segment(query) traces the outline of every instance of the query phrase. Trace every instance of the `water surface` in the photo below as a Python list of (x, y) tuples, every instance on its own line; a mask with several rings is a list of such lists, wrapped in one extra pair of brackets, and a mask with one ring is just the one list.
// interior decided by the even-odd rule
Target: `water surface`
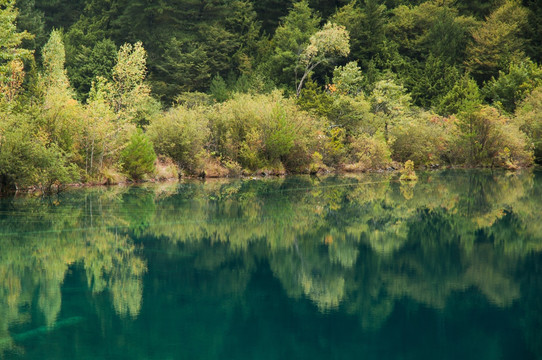
[(418, 183), (401, 184), (393, 174), (375, 174), (347, 177), (289, 177), (280, 179), (195, 181), (173, 184), (72, 190), (51, 198), (20, 197), (0, 199), (0, 359), (462, 359), (542, 359), (542, 172), (533, 171), (514, 173), (483, 171), (443, 171), (420, 173)]

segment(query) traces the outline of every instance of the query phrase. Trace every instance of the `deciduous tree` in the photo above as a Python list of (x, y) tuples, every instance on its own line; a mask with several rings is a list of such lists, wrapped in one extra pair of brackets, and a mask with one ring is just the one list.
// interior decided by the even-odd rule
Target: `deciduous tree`
[(321, 64), (325, 64), (330, 62), (338, 57), (344, 57), (348, 55), (350, 51), (349, 40), (349, 34), (343, 26), (336, 25), (328, 22), (322, 29), (311, 36), (308, 46), (304, 50), (299, 57), (299, 63), (303, 72), (299, 81), (297, 84), (296, 93), (298, 97), (304, 82), (307, 77), (315, 68)]

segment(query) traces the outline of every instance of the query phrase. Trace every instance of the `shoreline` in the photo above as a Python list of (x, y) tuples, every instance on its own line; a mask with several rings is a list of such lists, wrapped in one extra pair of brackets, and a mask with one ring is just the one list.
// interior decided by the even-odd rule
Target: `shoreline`
[[(91, 188), (127, 187), (148, 184), (180, 183), (185, 180), (213, 181), (218, 180), (259, 180), (275, 178), (284, 178), (294, 176), (357, 176), (364, 174), (400, 174), (402, 169), (391, 167), (386, 169), (376, 169), (360, 171), (348, 171), (343, 169), (339, 169), (331, 171), (319, 171), (315, 173), (281, 173), (261, 171), (257, 171), (252, 174), (243, 174), (236, 176), (215, 176), (187, 175), (176, 178), (148, 179), (148, 180), (114, 182), (115, 183), (101, 182), (72, 183), (60, 185), (60, 190), (57, 188), (50, 192), (43, 191), (39, 186), (34, 186), (24, 189), (20, 189), (4, 192), (0, 192), (0, 198), (4, 198), (30, 195), (47, 196), (58, 195), (68, 190), (76, 189)], [(426, 172), (452, 170), (484, 170), (518, 172), (529, 170), (533, 170), (542, 169), (542, 164), (535, 164), (528, 167), (523, 167), (515, 169), (510, 169), (499, 167), (487, 167), (443, 166), (419, 168), (415, 172)]]

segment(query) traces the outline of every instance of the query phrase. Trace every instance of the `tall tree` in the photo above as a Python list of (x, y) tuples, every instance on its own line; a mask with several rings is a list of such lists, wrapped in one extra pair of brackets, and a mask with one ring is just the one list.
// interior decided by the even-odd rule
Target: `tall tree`
[(103, 39), (94, 44), (89, 47), (85, 46), (79, 46), (75, 48), (70, 48), (70, 52), (67, 51), (67, 67), (68, 75), (72, 83), (78, 99), (82, 101), (86, 101), (92, 84), (99, 76), (111, 80), (112, 71), (117, 59), (117, 48), (114, 42), (109, 39)]
[(413, 73), (407, 78), (413, 99), (414, 103), (427, 109), (431, 107), (439, 104), (443, 96), (449, 92), (460, 77), (460, 73), (457, 67), (447, 64), (442, 58), (430, 54), (423, 67)]
[(527, 23), (528, 11), (516, 1), (512, 0), (507, 0), (503, 5), (494, 11), (473, 35), (474, 41), (467, 49), (468, 58), (466, 62), (467, 67), (477, 81), (482, 82), (488, 80), (493, 76), (497, 75), (499, 70), (506, 69), (510, 63), (521, 61), (524, 57), (524, 41), (521, 36), (522, 31)]
[(524, 0), (523, 5), (529, 9), (528, 24), (525, 34), (525, 38), (527, 39), (526, 48), (526, 52), (529, 57), (538, 63), (542, 63), (542, 2), (535, 0)]
[(512, 114), (517, 105), (532, 91), (536, 88), (542, 86), (542, 68), (531, 61), (526, 61), (518, 64), (512, 63), (506, 71), (499, 71), (499, 78), (493, 78), (484, 85), (483, 92), (487, 100), (493, 102), (495, 106), (505, 110), (505, 111)]
[(56, 28), (68, 29), (73, 24), (77, 21), (85, 6), (86, 0), (36, 0), (35, 5), (37, 10), (43, 12), (45, 20), (45, 26), (47, 31)]
[(204, 91), (209, 88), (210, 78), (218, 73), (225, 78), (230, 72), (238, 75), (252, 65), (252, 59), (257, 48), (257, 41), (260, 29), (252, 3), (246, 0), (175, 0), (150, 4), (146, 1), (134, 1), (120, 0), (122, 10), (116, 19), (111, 22), (113, 38), (119, 43), (142, 41), (148, 53), (149, 80), (157, 96), (169, 103), (182, 91)]
[(273, 49), (265, 66), (271, 77), (277, 85), (287, 86), (293, 89), (297, 85), (295, 82), (295, 75), (299, 57), (308, 44), (311, 36), (317, 31), (320, 20), (309, 6), (307, 0), (303, 0), (294, 4), (287, 16), (283, 19), (281, 24), (277, 29), (270, 45)]
[(81, 125), (81, 108), (78, 103), (74, 98), (74, 93), (69, 81), (65, 67), (65, 49), (63, 44), (61, 31), (57, 30), (53, 30), (48, 41), (44, 46), (42, 51), (43, 65), (43, 87), (44, 91), (43, 98), (43, 112), (41, 117), (43, 121), (43, 126), (51, 143), (55, 143), (64, 151), (69, 154), (73, 153), (77, 147), (79, 129)]
[(15, 0), (0, 0), (0, 34), (3, 34), (0, 37), (0, 84), (5, 87), (7, 83), (9, 83), (13, 68), (13, 62), (17, 62), (30, 57), (33, 51), (21, 48), (20, 46), (23, 41), (31, 39), (33, 36), (26, 31), (20, 32), (17, 29), (16, 20), (18, 15), (18, 11), (15, 7)]
[[(348, 55), (350, 51), (349, 40), (349, 35), (345, 28), (328, 22), (322, 29), (311, 36), (309, 44), (304, 50), (299, 59), (302, 71), (301, 76), (297, 85), (296, 92), (298, 98), (304, 82), (308, 75), (319, 65), (329, 63), (334, 59), (338, 57), (344, 57)], [(296, 82), (297, 80), (297, 70), (296, 72)]]
[(28, 39), (23, 42), (23, 47), (32, 50), (37, 50), (43, 46), (47, 39), (45, 31), (44, 13), (35, 8), (35, 0), (16, 0), (16, 5), (19, 10), (19, 13), (17, 19), (17, 28), (21, 31), (27, 31), (35, 36), (33, 39)]
[(478, 19), (482, 20), (489, 16), (491, 12), (495, 10), (498, 6), (502, 4), (502, 0), (457, 0), (455, 3), (456, 7), (460, 10), (461, 13), (467, 16), (474, 16)]
[(257, 1), (253, 1), (254, 7), (257, 14), (257, 18), (261, 21), (262, 25), (262, 31), (270, 36), (274, 33), (280, 22), (280, 19), (287, 15), (289, 9), (292, 5), (293, 0), (259, 0)]
[(358, 3), (358, 1), (353, 1), (339, 9), (331, 18), (332, 22), (345, 26), (350, 33), (351, 41), (351, 51), (350, 58), (360, 62), (363, 67), (367, 67), (370, 60), (374, 58), (381, 50), (381, 47), (386, 38), (384, 28), (387, 21), (387, 8), (378, 0), (363, 0)]
[(85, 8), (76, 23), (66, 30), (65, 39), (67, 71), (78, 98), (83, 101), (87, 99), (92, 83), (98, 75), (110, 79), (112, 69), (116, 61), (117, 47), (113, 40), (113, 23), (120, 13), (119, 0), (93, 0), (86, 2)]
[(415, 60), (424, 61), (431, 54), (450, 64), (461, 64), (464, 60), (464, 53), (477, 22), (471, 17), (460, 16), (450, 0), (439, 1), (431, 0), (414, 7), (400, 6), (394, 9), (392, 19), (386, 27), (386, 32), (392, 40), (397, 43), (401, 54)]
[(410, 96), (402, 85), (398, 84), (393, 79), (385, 79), (375, 83), (374, 88), (370, 97), (372, 112), (378, 116), (382, 117), (384, 121), (384, 128), (383, 130), (386, 141), (389, 141), (389, 132), (390, 128), (398, 123), (405, 114), (409, 108), (411, 99)]
[(62, 33), (58, 30), (53, 30), (48, 41), (43, 48), (42, 53), (43, 58), (45, 85), (47, 89), (51, 89), (52, 92), (63, 92), (70, 93), (70, 86), (65, 67), (65, 49), (62, 38)]
[(316, 11), (325, 19), (329, 18), (332, 14), (336, 12), (337, 9), (347, 4), (351, 0), (309, 0), (309, 5)]
[(140, 41), (133, 45), (128, 43), (123, 45), (119, 50), (116, 64), (113, 69), (110, 97), (111, 105), (120, 118), (144, 125), (141, 121), (146, 121), (140, 118), (145, 113), (152, 102), (150, 95), (150, 89), (148, 85), (144, 83), (147, 72), (146, 62), (147, 60), (147, 54)]

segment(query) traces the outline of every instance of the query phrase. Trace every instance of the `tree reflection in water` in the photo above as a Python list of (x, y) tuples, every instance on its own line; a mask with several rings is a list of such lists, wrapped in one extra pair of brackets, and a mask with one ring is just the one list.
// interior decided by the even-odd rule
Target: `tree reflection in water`
[[(192, 291), (187, 296), (217, 300), (233, 322), (236, 307), (250, 300), (247, 289), (265, 263), (290, 299), (309, 299), (321, 313), (343, 312), (356, 317), (364, 330), (374, 332), (382, 328), (398, 304), (407, 299), (421, 306), (444, 312), (457, 294), (475, 290), (494, 306), (507, 309), (520, 301), (525, 314), (535, 312), (540, 319), (539, 302), (534, 300), (542, 291), (539, 269), (531, 271), (534, 256), (539, 256), (542, 248), (542, 177), (538, 172), (443, 171), (423, 173), (416, 184), (400, 184), (392, 174), (373, 174), (350, 177), (290, 177), (281, 179), (196, 181), (129, 188), (97, 189), (69, 192), (55, 199), (16, 198), (2, 201), (0, 211), (0, 351), (17, 351), (10, 329), (25, 323), (35, 323), (33, 308), (37, 308), (44, 324), (54, 327), (62, 308), (62, 288), (64, 280), (73, 266), (82, 266), (89, 290), (97, 301), (99, 294), (109, 293), (112, 307), (118, 316), (136, 319), (141, 312), (143, 295), (169, 297), (158, 286), (160, 274), (171, 273), (182, 261), (182, 282)], [(528, 316), (524, 322), (527, 340), (537, 355), (541, 354), (533, 318)], [(151, 264), (155, 270), (147, 274), (147, 264)]]

